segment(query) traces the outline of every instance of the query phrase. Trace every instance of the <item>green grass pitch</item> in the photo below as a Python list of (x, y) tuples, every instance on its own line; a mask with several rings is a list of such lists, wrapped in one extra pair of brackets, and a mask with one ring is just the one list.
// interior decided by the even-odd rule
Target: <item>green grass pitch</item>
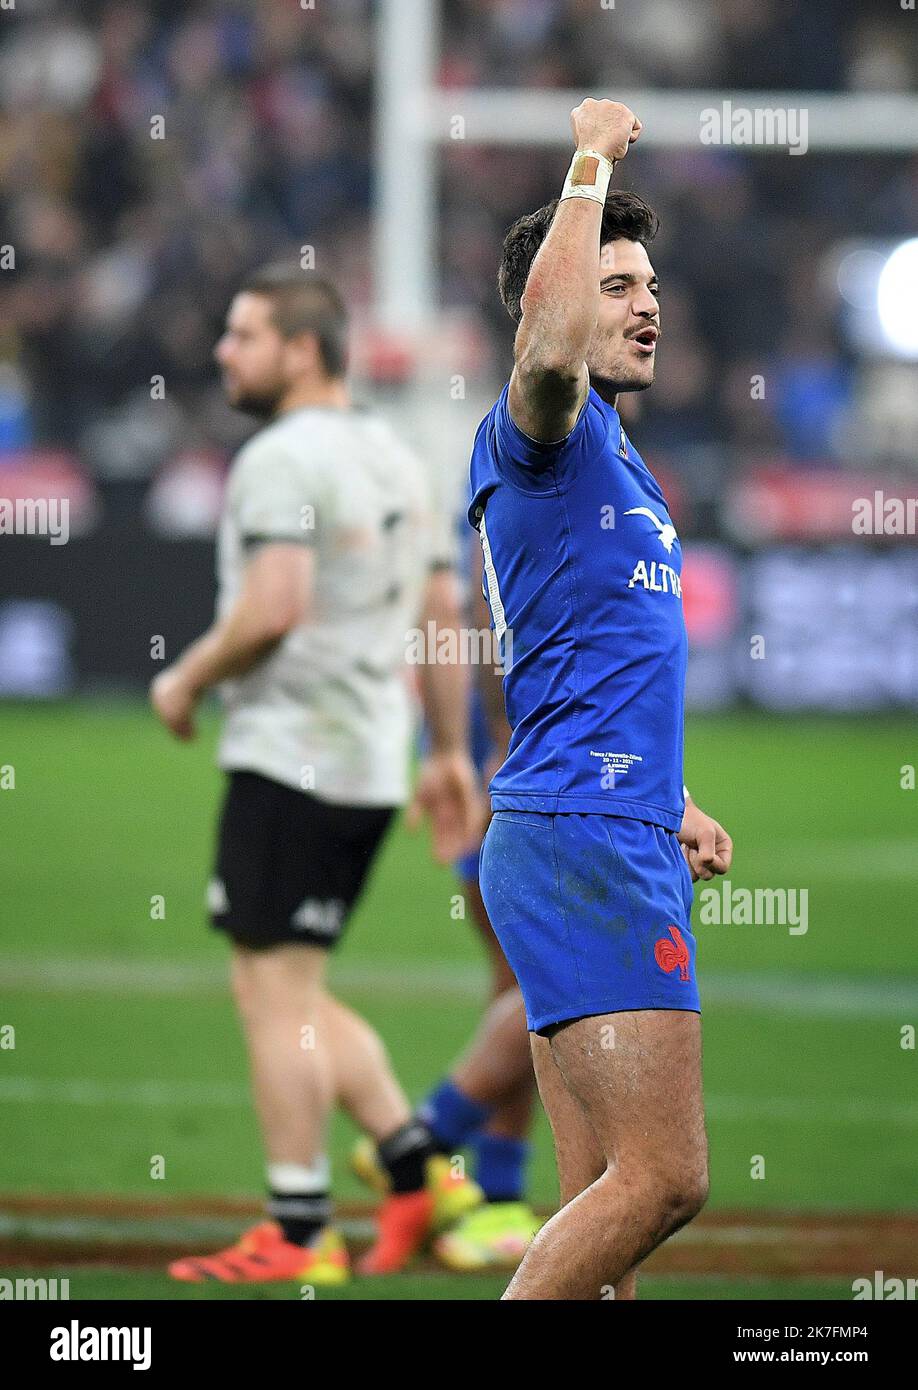
[[(208, 710), (194, 745), (172, 743), (138, 702), (76, 702), (42, 707), (0, 706), (0, 767), (14, 767), (15, 786), (0, 790), (0, 1026), (15, 1029), (15, 1046), (0, 1047), (0, 1101), (8, 1139), (0, 1150), (0, 1192), (133, 1194), (155, 1198), (201, 1193), (258, 1195), (263, 1181), (258, 1135), (247, 1099), (244, 1051), (225, 983), (226, 944), (204, 922), (203, 891), (209, 873), (220, 778), (212, 764), (217, 718)], [(696, 799), (727, 826), (737, 842), (732, 886), (808, 890), (808, 930), (794, 935), (785, 925), (702, 925), (695, 913), (705, 1025), (705, 1083), (712, 1156), (712, 1208), (914, 1211), (918, 1060), (903, 1031), (918, 1024), (915, 915), (918, 792), (901, 788), (900, 768), (918, 762), (914, 721), (786, 718), (750, 713), (688, 720), (686, 779)], [(454, 918), (455, 878), (429, 857), (426, 838), (398, 828), (391, 836), (332, 968), (339, 992), (380, 1028), (409, 1096), (420, 1097), (464, 1045), (477, 1019), (486, 975), (472, 924)], [(396, 1279), (368, 1293), (355, 1281), (346, 1297), (495, 1298), (504, 1281), (443, 1275)], [(171, 1297), (177, 1291), (159, 1276), (113, 1270), (73, 1271), (82, 1297)], [(646, 1282), (650, 1297), (745, 1297), (741, 1280), (657, 1277)], [(545, 1205), (556, 1199), (548, 1128), (540, 1115), (531, 1172), (532, 1196)], [(342, 1162), (353, 1131), (336, 1117), (332, 1139), (336, 1194), (345, 1200), (364, 1196)], [(844, 1296), (850, 1282), (813, 1281), (794, 1296)], [(786, 1287), (762, 1279), (750, 1296), (775, 1297)], [(149, 1176), (152, 1156), (165, 1159), (164, 1179)]]

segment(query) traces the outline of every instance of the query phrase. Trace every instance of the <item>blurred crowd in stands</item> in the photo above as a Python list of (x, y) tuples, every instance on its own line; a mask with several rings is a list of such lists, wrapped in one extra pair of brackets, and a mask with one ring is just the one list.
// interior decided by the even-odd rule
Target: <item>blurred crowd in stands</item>
[[(229, 452), (247, 428), (223, 403), (210, 353), (234, 287), (251, 267), (312, 243), (321, 268), (339, 279), (358, 312), (371, 306), (375, 5), (365, 0), (182, 0), (19, 0), (0, 16), (0, 242), (15, 249), (15, 269), (0, 270), (0, 452), (52, 446), (76, 451), (98, 479), (148, 478), (183, 451)], [(623, 183), (643, 193), (663, 219), (653, 258), (663, 280), (663, 340), (656, 388), (640, 401), (639, 448), (682, 462), (715, 490), (718, 477), (753, 454), (831, 468), (862, 452), (857, 424), (888, 377), (858, 359), (840, 328), (840, 295), (823, 259), (831, 247), (862, 236), (899, 241), (918, 230), (918, 156), (755, 153), (699, 145), (697, 151), (637, 150), (620, 172)], [(885, 0), (498, 0), (443, 0), (441, 85), (617, 90), (630, 87), (909, 92), (918, 80), (918, 16)], [(515, 217), (556, 195), (565, 171), (566, 152), (477, 148), (455, 141), (440, 161), (441, 304), (468, 312), (481, 331), (481, 384), (492, 393), (506, 376), (513, 329), (496, 296), (495, 271), (503, 232)], [(751, 404), (750, 380), (764, 377), (765, 399)], [(151, 400), (150, 380), (165, 378), (165, 400)], [(163, 117), (164, 139), (153, 138), (155, 117)]]

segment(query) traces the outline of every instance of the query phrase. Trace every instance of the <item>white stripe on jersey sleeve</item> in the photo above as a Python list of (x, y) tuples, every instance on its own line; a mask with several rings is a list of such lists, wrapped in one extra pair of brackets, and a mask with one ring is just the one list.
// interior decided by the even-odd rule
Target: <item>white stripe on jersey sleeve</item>
[(502, 640), (507, 628), (506, 620), (486, 527), (484, 514), (481, 515), (479, 531), (483, 551), (484, 567), (488, 590), (488, 598), (495, 626), (495, 631), (498, 641)]

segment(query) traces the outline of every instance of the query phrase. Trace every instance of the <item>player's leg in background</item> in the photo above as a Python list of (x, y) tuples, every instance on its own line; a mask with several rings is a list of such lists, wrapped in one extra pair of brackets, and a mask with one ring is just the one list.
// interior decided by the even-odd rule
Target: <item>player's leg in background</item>
[(333, 1042), (323, 1014), (323, 988), (328, 950), (313, 945), (279, 943), (258, 948), (234, 941), (231, 959), (231, 984), (247, 1045), (254, 1102), (265, 1149), (270, 1222), (251, 1228), (235, 1245), (217, 1254), (180, 1260), (169, 1266), (173, 1278), (191, 1281), (261, 1282), (272, 1279), (304, 1278), (319, 1284), (342, 1282), (348, 1275), (347, 1253), (338, 1233), (331, 1227), (330, 1171), (325, 1149), (326, 1124), (335, 1096)]
[[(492, 964), (492, 1000), (465, 1055), (418, 1107), (418, 1118), (430, 1128), (441, 1153), (451, 1156), (479, 1132), (503, 1134), (522, 1142), (528, 1131), (534, 1095), (534, 1081), (523, 1002), (514, 977), (491, 930), (476, 879), (465, 883), (466, 892), (488, 941)], [(363, 1146), (358, 1146), (357, 1169), (371, 1184), (373, 1179), (365, 1158)]]
[(491, 926), (480, 892), (476, 860), (474, 871), (463, 876), (464, 897), (488, 950), (491, 981), (490, 1002), (470, 1047), (445, 1080), (435, 1087), (420, 1109), (442, 1147), (451, 1152), (465, 1144), (470, 1153), (475, 1178), (485, 1197), (485, 1206), (471, 1212), (436, 1243), (436, 1254), (449, 1267), (471, 1270), (493, 1267), (515, 1268), (541, 1223), (525, 1198), (535, 1089), (523, 1000), (516, 980)]
[(407, 1123), (411, 1116), (411, 1108), (397, 1079), (383, 1041), (372, 1026), (343, 1003), (326, 992), (322, 999), (323, 1033), (330, 1040), (333, 1064), (335, 1098), (357, 1126), (379, 1144)]
[[(701, 1086), (701, 1020), (696, 1012), (657, 1009), (592, 1016), (559, 1026), (550, 1039), (550, 1051), (571, 1098), (578, 1102), (600, 1145), (605, 1166), (601, 1174), (552, 1218), (535, 1238), (506, 1292), (506, 1299), (598, 1299), (667, 1237), (699, 1212), (707, 1196), (707, 1153)], [(554, 1129), (561, 1131), (570, 1111), (551, 1086), (545, 1097)], [(615, 1045), (602, 1046), (608, 1036)]]
[(328, 951), (309, 944), (278, 944), (261, 950), (233, 943), (231, 977), (233, 993), (246, 1040), (254, 1102), (265, 1150), (270, 1215), (281, 1225), (286, 1241), (307, 1244), (331, 1218), (330, 1175), (325, 1149), (326, 1128), (335, 1097), (335, 1071), (332, 1036), (324, 1025), (323, 998)]
[[(560, 1206), (565, 1206), (598, 1179), (605, 1172), (606, 1162), (602, 1147), (580, 1104), (569, 1091), (552, 1053), (548, 1038), (533, 1033), (528, 1035), (531, 1043), (534, 1072), (542, 1102), (551, 1124), (558, 1172)], [(622, 1276), (613, 1288), (616, 1301), (633, 1300), (637, 1295), (637, 1272), (634, 1268)]]
[(385, 1185), (385, 1197), (377, 1212), (377, 1235), (373, 1246), (361, 1259), (357, 1268), (364, 1274), (388, 1274), (403, 1268), (430, 1235), (438, 1217), (438, 1207), (456, 1198), (456, 1187), (462, 1188), (458, 1200), (478, 1200), (477, 1192), (472, 1196), (470, 1183), (452, 1184), (445, 1160), (440, 1160), (429, 1130), (412, 1115), (411, 1107), (396, 1078), (384, 1044), (371, 1025), (327, 992), (321, 1003), (322, 1028), (330, 1046), (335, 1097), (354, 1123), (372, 1139)]
[(491, 986), (489, 1006), (470, 1049), (452, 1072), (452, 1081), (467, 1094), (492, 1106), (488, 1120), (471, 1135), (469, 1143), (475, 1162), (475, 1176), (489, 1201), (519, 1202), (523, 1200), (529, 1151), (529, 1137), (535, 1101), (535, 1080), (530, 1056), (524, 1004), (514, 975), (488, 919), (477, 876), (463, 880), (465, 897), (488, 952)]
[[(435, 1250), (443, 1262), (455, 1268), (515, 1267), (540, 1223), (525, 1202), (525, 1178), (535, 1090), (524, 1008), (517, 984), (488, 922), (474, 869), (470, 868), (471, 876), (463, 879), (467, 901), (486, 941), (491, 965), (491, 1003), (465, 1056), (418, 1107), (414, 1121), (428, 1136), (436, 1154), (449, 1163), (450, 1181), (446, 1180), (446, 1168), (437, 1184), (435, 1226), (442, 1233)], [(366, 1083), (358, 1097), (360, 1066), (356, 1063), (347, 1070), (351, 1081), (339, 1080), (338, 1095), (353, 1119), (375, 1143), (361, 1140), (352, 1152), (352, 1166), (360, 1178), (379, 1191), (392, 1187), (385, 1169), (386, 1146), (378, 1141), (383, 1130), (378, 1115), (380, 1096)], [(466, 1145), (472, 1150), (476, 1174), (490, 1207), (487, 1213), (481, 1207), (482, 1192), (475, 1183), (456, 1177), (455, 1156)], [(366, 1038), (363, 1044), (372, 1058), (372, 1044)]]
[(512, 1138), (522, 1143), (526, 1140), (531, 1122), (535, 1091), (524, 1005), (516, 980), (490, 924), (476, 877), (463, 879), (464, 894), (487, 950), (491, 980), (490, 1002), (472, 1042), (461, 1060), (453, 1067), (450, 1078), (453, 1084), (478, 1104), (488, 1114), (472, 1136), (473, 1143), (478, 1134), (490, 1134)]
[(328, 951), (304, 944), (256, 950), (235, 946), (233, 956), (233, 989), (248, 1044), (255, 1102), (269, 1163), (311, 1163), (324, 1152), (325, 1125), (336, 1101), (380, 1144), (411, 1120), (411, 1108), (396, 1078), (382, 1040), (367, 1022), (327, 992), (324, 981)]
[(382, 1273), (401, 1268), (431, 1231), (435, 1202), (428, 1166), (436, 1154), (428, 1131), (415, 1121), (378, 1033), (364, 1020), (326, 991), (324, 982), (327, 949), (303, 945), (281, 945), (266, 951), (235, 948), (233, 970), (234, 991), (249, 1049), (255, 1103), (263, 1133), (268, 1165), (271, 1213), (280, 1223), (287, 1241), (306, 1241), (316, 1234), (299, 1216), (320, 1199), (328, 1219), (328, 1166), (323, 1154), (328, 1115), (336, 1101), (373, 1136), (391, 1188), (378, 1215), (379, 1230), (376, 1245), (360, 1263), (362, 1273)]
[[(479, 851), (475, 849), (456, 862), (468, 914), (479, 931), (488, 952), (491, 981), (489, 1005), (466, 1053), (425, 1099), (419, 1110), (447, 1154), (466, 1146), (471, 1149), (477, 1178), (488, 1200), (518, 1202), (524, 1195), (528, 1142), (535, 1092), (523, 1001), (516, 980), (490, 923), (479, 885)], [(501, 762), (511, 734), (503, 712), (502, 671), (477, 670), (470, 694), (469, 719), (470, 748), (484, 788)], [(469, 618), (483, 632), (491, 627), (491, 615), (483, 590), (482, 554), (476, 538), (469, 532), (468, 562), (472, 611)]]
[(324, 1155), (324, 1131), (335, 1093), (334, 1067), (328, 1032), (322, 1025), (322, 1001), (328, 951), (311, 945), (276, 945), (265, 950), (233, 944), (231, 971), (232, 989), (247, 1044), (254, 1101), (268, 1163), (298, 1163), (309, 1167)]

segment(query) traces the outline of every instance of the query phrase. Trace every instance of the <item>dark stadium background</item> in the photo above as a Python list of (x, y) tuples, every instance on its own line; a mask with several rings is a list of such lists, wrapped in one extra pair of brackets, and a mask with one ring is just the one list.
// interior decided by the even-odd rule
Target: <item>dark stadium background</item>
[[(215, 796), (212, 715), (193, 751), (169, 746), (143, 706), (155, 634), (170, 657), (208, 622), (213, 600), (213, 537), (226, 465), (252, 426), (225, 407), (210, 354), (234, 287), (253, 266), (311, 245), (319, 270), (342, 283), (353, 311), (355, 393), (381, 407), (451, 476), (508, 371), (512, 326), (496, 298), (495, 271), (502, 233), (515, 217), (554, 196), (564, 174), (566, 131), (553, 149), (446, 143), (437, 161), (437, 322), (430, 353), (379, 319), (376, 299), (378, 8), (368, 0), (128, 2), (21, 0), (0, 15), (0, 242), (16, 259), (0, 272), (0, 498), (69, 497), (71, 540), (0, 535), (0, 766), (15, 767), (15, 788), (0, 791), (0, 1023), (17, 1023), (16, 1050), (0, 1051), (0, 1095), (16, 1125), (0, 1160), (0, 1261), (68, 1260), (66, 1237), (99, 1241), (100, 1201), (161, 1197), (144, 1170), (149, 1153), (173, 1154), (168, 1196), (209, 1193), (209, 1236), (225, 1231), (219, 1201), (255, 1202), (260, 1166), (218, 948), (201, 926)], [(662, 1270), (647, 1285), (658, 1297), (760, 1295), (849, 1297), (852, 1276), (914, 1261), (915, 1062), (901, 1031), (918, 1022), (914, 915), (918, 745), (918, 560), (914, 535), (855, 535), (851, 507), (861, 497), (914, 498), (918, 484), (918, 353), (895, 352), (877, 326), (858, 274), (918, 233), (918, 101), (910, 149), (636, 148), (617, 176), (653, 203), (664, 224), (653, 255), (664, 285), (661, 357), (654, 391), (625, 404), (630, 434), (663, 483), (687, 553), (685, 594), (692, 644), (687, 780), (737, 838), (736, 884), (809, 887), (811, 923), (805, 938), (773, 928), (711, 928), (701, 943), (710, 982), (708, 1058), (715, 1179), (712, 1219), (742, 1229), (784, 1211), (784, 1263), (752, 1238), (749, 1260)], [(461, 104), (464, 89), (712, 91), (889, 97), (917, 89), (918, 15), (889, 0), (617, 0), (447, 0), (441, 7), (437, 82)], [(341, 957), (341, 982), (381, 1026), (414, 1095), (448, 1062), (473, 1021), (482, 967), (469, 931), (449, 921), (450, 874), (431, 865), (423, 843), (398, 832)], [(158, 1274), (90, 1273), (73, 1263), (75, 1291), (169, 1295)], [(849, 1256), (812, 1256), (834, 1240), (812, 1234), (838, 1215), (861, 1239)], [(541, 1130), (535, 1196), (553, 1201), (550, 1153)], [(495, 1286), (453, 1280), (442, 1297), (489, 1297)], [(749, 1155), (765, 1153), (772, 1181), (749, 1181)], [(119, 1238), (145, 1241), (150, 1231), (134, 1210)], [(165, 892), (168, 918), (153, 929), (145, 903)], [(449, 411), (449, 381), (457, 371), (465, 382), (462, 410)], [(395, 989), (401, 962), (415, 972), (407, 997)], [(172, 1240), (192, 1239), (173, 1215)]]

